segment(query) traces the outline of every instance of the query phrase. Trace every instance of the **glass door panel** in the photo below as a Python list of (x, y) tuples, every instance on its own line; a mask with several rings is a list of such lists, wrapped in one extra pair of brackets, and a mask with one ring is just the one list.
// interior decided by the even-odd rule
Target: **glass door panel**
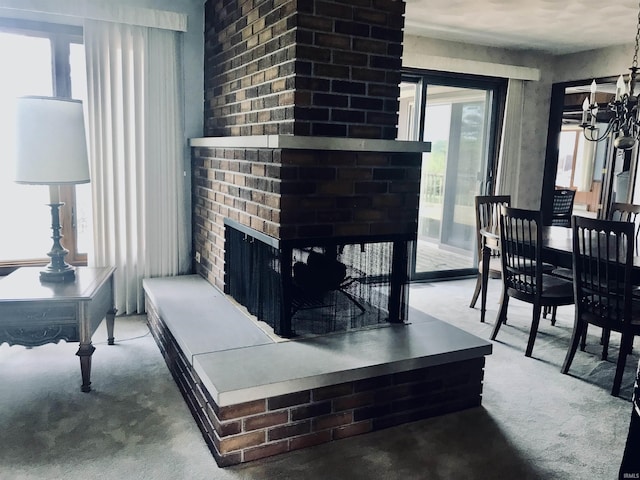
[[(428, 141), (432, 144), (431, 152), (423, 153), (420, 199), (418, 217), (418, 237), (414, 250), (414, 279), (425, 279), (474, 274), (477, 268), (474, 201), (475, 196), (490, 191), (490, 175), (493, 159), (496, 111), (495, 98), (495, 88), (454, 86), (442, 82), (432, 84), (426, 80), (403, 83), (401, 87), (399, 138)], [(412, 102), (422, 108), (409, 109)], [(411, 113), (415, 118), (404, 118)], [(426, 99), (421, 104), (420, 97)]]

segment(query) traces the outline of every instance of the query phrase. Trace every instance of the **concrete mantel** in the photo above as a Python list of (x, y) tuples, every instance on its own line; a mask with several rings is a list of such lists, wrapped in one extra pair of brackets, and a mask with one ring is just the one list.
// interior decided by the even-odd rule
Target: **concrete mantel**
[(414, 153), (431, 151), (431, 142), (355, 138), (302, 136), (290, 135), (258, 135), (254, 136), (236, 136), (191, 138), (190, 147), (227, 148), (262, 148), (285, 149), (326, 150), (347, 151), (398, 152)]

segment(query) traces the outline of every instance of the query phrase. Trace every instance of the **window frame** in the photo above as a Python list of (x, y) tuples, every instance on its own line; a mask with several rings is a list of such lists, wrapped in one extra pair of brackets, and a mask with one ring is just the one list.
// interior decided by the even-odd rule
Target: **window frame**
[[(78, 26), (57, 24), (52, 23), (17, 19), (0, 18), (0, 32), (45, 38), (50, 40), (52, 62), (51, 69), (52, 91), (54, 96), (65, 98), (71, 98), (71, 81), (70, 44), (84, 44), (82, 27)], [(75, 196), (75, 185), (61, 185), (59, 188), (60, 200), (63, 204), (60, 208), (61, 235), (63, 235), (62, 244), (68, 251), (65, 261), (73, 265), (80, 266), (87, 266), (87, 254), (78, 252), (77, 245), (77, 232), (75, 218), (76, 207)], [(0, 256), (0, 275), (7, 273), (20, 266), (37, 266), (46, 265), (50, 259), (45, 257), (14, 260), (3, 260)]]

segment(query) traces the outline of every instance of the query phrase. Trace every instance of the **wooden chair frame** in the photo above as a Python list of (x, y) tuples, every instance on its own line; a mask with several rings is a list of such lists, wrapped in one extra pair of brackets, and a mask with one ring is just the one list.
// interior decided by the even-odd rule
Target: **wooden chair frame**
[[(573, 217), (573, 247), (574, 293), (576, 308), (574, 326), (571, 341), (561, 370), (565, 375), (569, 370), (579, 344), (584, 351), (586, 331), (589, 324), (601, 327), (605, 332), (616, 331), (621, 333), (620, 349), (611, 394), (617, 397), (619, 393), (627, 355), (633, 344), (634, 337), (640, 334), (640, 301), (634, 300), (631, 279), (635, 246), (634, 225), (629, 222)], [(608, 351), (609, 334), (603, 336), (603, 352)]]
[(512, 198), (508, 195), (486, 195), (486, 196), (475, 196), (476, 230), (478, 253), (478, 274), (475, 289), (470, 304), (470, 308), (474, 308), (481, 292), (481, 322), (485, 322), (488, 278), (491, 274), (498, 279), (501, 274), (501, 266), (491, 267), (491, 259), (499, 256), (500, 250), (498, 244), (494, 245), (487, 243), (487, 238), (480, 233), (482, 229), (493, 232), (499, 236), (499, 226), (500, 208), (504, 205), (509, 206)]
[(500, 328), (506, 320), (509, 298), (515, 298), (533, 305), (532, 321), (525, 356), (531, 356), (543, 307), (554, 307), (573, 304), (572, 282), (544, 273), (545, 269), (541, 256), (542, 246), (542, 214), (538, 211), (513, 208), (503, 206), (500, 224), (500, 241), (502, 265), (503, 290), (500, 309), (490, 338), (494, 341)]

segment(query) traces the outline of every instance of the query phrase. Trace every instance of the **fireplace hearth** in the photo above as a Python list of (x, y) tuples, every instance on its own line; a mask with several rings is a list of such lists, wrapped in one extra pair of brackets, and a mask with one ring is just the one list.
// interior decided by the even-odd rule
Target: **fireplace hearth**
[(228, 219), (225, 222), (225, 264), (231, 266), (225, 270), (225, 293), (247, 308), (248, 312), (269, 325), (277, 335), (288, 338), (337, 332), (405, 322), (407, 313), (407, 247), (409, 239), (399, 235), (374, 237), (317, 239), (279, 240)]

